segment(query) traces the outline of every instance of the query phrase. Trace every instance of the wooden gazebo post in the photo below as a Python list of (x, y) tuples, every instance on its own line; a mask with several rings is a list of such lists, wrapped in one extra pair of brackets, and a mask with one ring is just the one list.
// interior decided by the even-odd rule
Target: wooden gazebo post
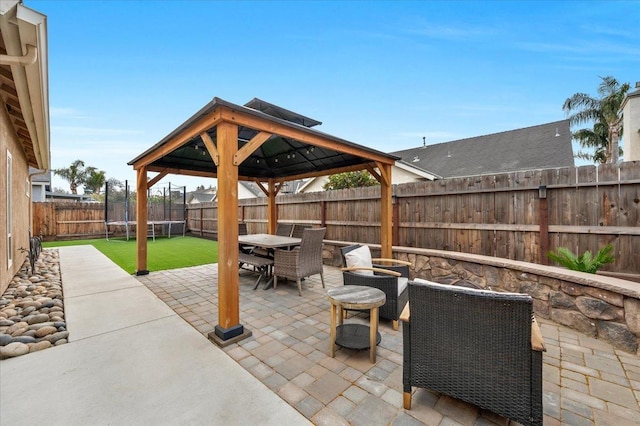
[(147, 180), (147, 169), (145, 165), (137, 169), (136, 178), (137, 178), (136, 185), (137, 192), (136, 211), (136, 235), (137, 257), (137, 266), (136, 275), (147, 275), (149, 272), (147, 268), (147, 191), (148, 187)]
[(277, 225), (277, 207), (275, 198), (277, 194), (275, 181), (271, 178), (268, 182), (268, 206), (267, 210), (268, 228), (268, 234), (275, 234)]
[(234, 342), (236, 337), (244, 338), (245, 331), (239, 320), (238, 229), (238, 165), (234, 164), (234, 156), (238, 150), (238, 125), (222, 121), (217, 127), (217, 151), (219, 156), (218, 173), (218, 313), (218, 322), (213, 333), (209, 333), (209, 337), (215, 340), (220, 345), (224, 346)]
[(387, 164), (378, 163), (378, 167), (380, 171), (381, 177), (380, 184), (381, 182), (381, 207), (381, 256), (384, 258), (392, 258), (393, 225), (392, 222), (393, 217), (392, 212), (392, 196), (391, 165)]

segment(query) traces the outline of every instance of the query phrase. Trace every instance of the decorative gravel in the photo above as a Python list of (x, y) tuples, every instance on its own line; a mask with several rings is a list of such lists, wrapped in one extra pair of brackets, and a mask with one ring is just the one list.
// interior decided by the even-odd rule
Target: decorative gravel
[(0, 359), (4, 359), (18, 356), (67, 343), (69, 333), (66, 328), (63, 299), (63, 295), (59, 263), (59, 254), (57, 249), (46, 249), (41, 252), (33, 275), (29, 275), (29, 263), (25, 262), (21, 269), (12, 280), (8, 288), (0, 298)]

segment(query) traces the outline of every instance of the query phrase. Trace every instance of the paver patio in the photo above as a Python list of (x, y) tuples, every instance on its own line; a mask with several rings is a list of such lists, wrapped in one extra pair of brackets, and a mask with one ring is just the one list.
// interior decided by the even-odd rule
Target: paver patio
[[(376, 364), (370, 364), (368, 351), (337, 350), (335, 358), (329, 358), (329, 305), (318, 275), (303, 281), (303, 296), (299, 296), (295, 283), (289, 282), (278, 286), (278, 290), (253, 290), (255, 275), (247, 271), (240, 271), (240, 322), (254, 334), (250, 338), (224, 348), (227, 354), (315, 424), (324, 425), (473, 425), (508, 424), (506, 419), (458, 400), (422, 389), (415, 390), (411, 411), (402, 409), (402, 330), (394, 331), (390, 321), (380, 320), (381, 341)], [(609, 344), (546, 320), (539, 319), (547, 350), (544, 354), (543, 377), (544, 425), (640, 425), (640, 357), (615, 349)], [(178, 314), (205, 336), (217, 325), (217, 264), (156, 272), (137, 278)], [(342, 285), (342, 275), (339, 268), (325, 266), (325, 281), (328, 288)], [(368, 318), (356, 315), (348, 320), (368, 323)]]

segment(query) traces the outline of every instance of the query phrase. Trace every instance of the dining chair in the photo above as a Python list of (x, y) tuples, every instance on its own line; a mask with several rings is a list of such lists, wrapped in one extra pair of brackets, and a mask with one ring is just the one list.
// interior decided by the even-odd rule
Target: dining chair
[(311, 228), (312, 228), (312, 225), (294, 224), (293, 223), (293, 228), (291, 233), (291, 237), (296, 238), (301, 238), (303, 233), (304, 229)]
[(278, 223), (276, 229), (276, 235), (290, 237), (292, 232), (293, 224), (290, 224)]
[(324, 236), (326, 232), (326, 228), (309, 228), (304, 230), (301, 240), (301, 245), (291, 250), (277, 249), (275, 251), (273, 271), (274, 278), (273, 285), (276, 290), (279, 278), (288, 278), (296, 281), (298, 287), (299, 295), (302, 296), (301, 287), (301, 279), (313, 275), (320, 274), (323, 288), (325, 287), (322, 258), (322, 249)]

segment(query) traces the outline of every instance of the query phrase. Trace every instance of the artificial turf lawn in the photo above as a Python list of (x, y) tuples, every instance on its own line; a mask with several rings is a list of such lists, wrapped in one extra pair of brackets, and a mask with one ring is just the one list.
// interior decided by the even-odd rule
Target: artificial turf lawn
[[(215, 241), (185, 236), (187, 237), (158, 238), (154, 241), (150, 239), (147, 245), (147, 267), (149, 271), (154, 271), (181, 268), (212, 263), (216, 263), (218, 258), (218, 245)], [(92, 245), (127, 272), (131, 274), (136, 271), (136, 258), (137, 248), (135, 239), (126, 240), (112, 237), (110, 240), (100, 239), (47, 242), (43, 243), (43, 247), (50, 248), (63, 246)]]

